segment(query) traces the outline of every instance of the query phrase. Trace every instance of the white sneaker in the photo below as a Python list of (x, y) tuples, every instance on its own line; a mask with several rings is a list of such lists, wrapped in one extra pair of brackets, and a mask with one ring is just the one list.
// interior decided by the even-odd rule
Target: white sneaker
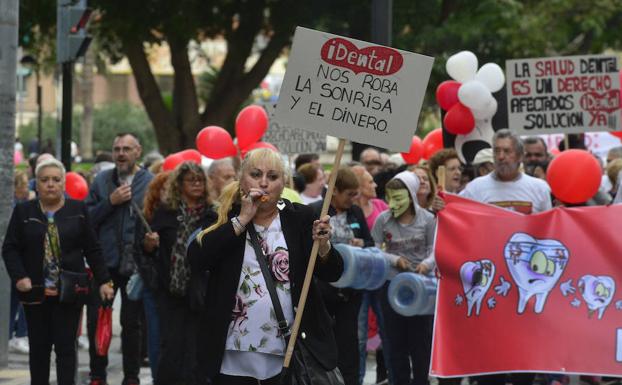
[(87, 336), (82, 335), (78, 337), (78, 346), (80, 349), (87, 350), (89, 349), (89, 341), (87, 337)]
[(28, 337), (15, 337), (9, 341), (9, 346), (10, 350), (16, 353), (23, 354), (29, 354), (29, 350)]

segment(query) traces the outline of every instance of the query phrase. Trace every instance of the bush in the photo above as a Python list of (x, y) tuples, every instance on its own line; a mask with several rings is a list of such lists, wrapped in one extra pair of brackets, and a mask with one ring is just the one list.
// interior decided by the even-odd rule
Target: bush
[[(143, 149), (143, 154), (158, 148), (153, 127), (144, 109), (125, 102), (113, 102), (101, 106), (95, 109), (93, 115), (93, 152), (104, 151), (111, 151), (114, 137), (118, 132), (131, 132), (139, 136)], [(42, 140), (44, 148), (49, 138), (55, 148), (57, 134), (57, 128), (60, 124), (52, 115), (45, 115), (42, 120)], [(27, 151), (29, 143), (37, 137), (37, 123), (35, 119), (27, 124), (19, 127), (19, 136)], [(82, 117), (81, 112), (74, 112), (72, 126), (72, 140), (79, 144), (80, 124)]]

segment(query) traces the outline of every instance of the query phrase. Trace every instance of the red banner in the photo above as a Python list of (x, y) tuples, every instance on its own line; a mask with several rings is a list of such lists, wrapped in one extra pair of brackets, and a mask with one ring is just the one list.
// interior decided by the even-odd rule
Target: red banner
[(560, 208), (534, 215), (524, 215), (450, 195), (446, 207), (439, 215), (436, 245), (436, 257), (441, 277), (438, 290), (431, 369), (432, 376), (446, 377), (505, 372), (539, 372), (622, 376), (622, 293), (616, 290), (616, 283), (622, 284), (622, 239), (620, 232), (622, 221), (622, 205), (575, 208)]

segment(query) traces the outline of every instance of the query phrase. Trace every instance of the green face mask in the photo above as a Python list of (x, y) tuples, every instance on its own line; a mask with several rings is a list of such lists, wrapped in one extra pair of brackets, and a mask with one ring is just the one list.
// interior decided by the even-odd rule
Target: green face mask
[(386, 196), (388, 204), (394, 218), (398, 218), (408, 210), (412, 203), (410, 195), (408, 189), (386, 189)]

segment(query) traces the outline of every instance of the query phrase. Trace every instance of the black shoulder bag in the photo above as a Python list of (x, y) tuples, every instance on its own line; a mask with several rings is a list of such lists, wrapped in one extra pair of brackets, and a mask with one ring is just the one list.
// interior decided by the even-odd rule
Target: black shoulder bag
[[(60, 268), (59, 275), (59, 286), (58, 291), (59, 295), (58, 299), (60, 303), (83, 305), (88, 301), (90, 293), (91, 285), (90, 279), (87, 273), (74, 272), (63, 269), (62, 266), (61, 250), (58, 250), (58, 256), (57, 256)], [(50, 235), (49, 230), (46, 230), (46, 236), (51, 248), (52, 246), (52, 238)]]
[[(284, 368), (280, 375), (280, 385), (345, 385), (342, 376), (338, 368), (327, 370), (317, 361), (301, 340), (297, 340), (290, 364), (290, 368)], [(285, 342), (285, 346), (289, 345), (290, 327), (284, 316), (271, 273), (267, 263), (267, 258), (262, 249), (256, 232), (252, 222), (247, 225), (247, 230), (250, 236), (251, 242), (261, 269), (274, 309), (278, 324), (278, 329)]]

